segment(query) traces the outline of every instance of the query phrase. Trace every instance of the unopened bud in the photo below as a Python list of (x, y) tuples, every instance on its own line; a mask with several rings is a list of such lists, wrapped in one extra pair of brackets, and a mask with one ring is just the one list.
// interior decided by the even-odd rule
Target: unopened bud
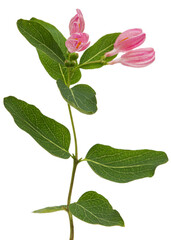
[(67, 67), (71, 67), (71, 62), (69, 60), (65, 60), (65, 66)]
[(74, 60), (78, 59), (79, 56), (78, 53), (74, 53), (76, 52), (70, 54), (70, 60)]
[(76, 65), (76, 61), (71, 61), (70, 63), (70, 67), (74, 67)]
[(68, 50), (66, 53), (67, 59), (69, 57), (70, 53)]

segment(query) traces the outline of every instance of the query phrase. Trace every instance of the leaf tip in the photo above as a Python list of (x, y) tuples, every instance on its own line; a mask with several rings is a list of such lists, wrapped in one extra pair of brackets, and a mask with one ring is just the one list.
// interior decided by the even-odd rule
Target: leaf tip
[(31, 212), (33, 213), (40, 213), (39, 210), (35, 210), (33, 211)]
[(167, 163), (169, 160), (167, 154), (164, 152), (162, 152), (164, 161), (163, 162), (163, 163)]
[(18, 27), (18, 25), (24, 20), (22, 19), (18, 19), (16, 23)]
[(6, 107), (6, 106), (8, 99), (12, 98), (12, 96), (7, 96), (9, 97), (4, 97), (3, 102), (4, 106)]
[(3, 100), (4, 106), (7, 98), (8, 97), (4, 97)]
[(4, 97), (3, 101), (4, 105), (8, 102), (7, 101), (14, 99), (16, 98), (13, 96), (7, 96), (9, 97)]
[(29, 20), (33, 21), (36, 20), (36, 19), (37, 18), (33, 17)]
[(125, 227), (125, 223), (123, 219), (122, 220), (120, 226), (123, 227)]
[(121, 226), (121, 227), (125, 227), (125, 223), (124, 222)]

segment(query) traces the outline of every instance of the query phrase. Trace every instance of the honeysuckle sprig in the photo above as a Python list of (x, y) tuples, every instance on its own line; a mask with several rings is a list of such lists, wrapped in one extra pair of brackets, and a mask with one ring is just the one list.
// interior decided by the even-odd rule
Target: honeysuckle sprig
[[(4, 98), (4, 105), (13, 117), (17, 126), (29, 134), (36, 142), (53, 156), (70, 161), (73, 160), (73, 165), (70, 184), (67, 198), (64, 204), (51, 207), (47, 207), (34, 211), (34, 213), (48, 213), (62, 211), (67, 212), (70, 225), (70, 240), (74, 240), (74, 216), (83, 221), (92, 224), (97, 224), (105, 226), (125, 226), (124, 221), (119, 212), (113, 208), (107, 199), (93, 190), (83, 193), (77, 201), (72, 202), (72, 195), (77, 167), (80, 163), (86, 161), (92, 170), (99, 176), (107, 180), (119, 183), (126, 183), (135, 180), (147, 177), (153, 177), (156, 167), (169, 161), (165, 152), (145, 149), (139, 150), (131, 150), (119, 149), (101, 144), (96, 144), (90, 148), (84, 157), (79, 157), (77, 137), (72, 110), (74, 108), (81, 113), (89, 115), (95, 114), (97, 110), (97, 102), (95, 90), (86, 84), (78, 84), (81, 78), (81, 73), (80, 69), (95, 69), (103, 67), (105, 65), (112, 65), (118, 63), (128, 66), (135, 67), (143, 67), (147, 66), (153, 62), (155, 58), (155, 52), (153, 48), (137, 48), (145, 41), (145, 33), (140, 29), (131, 29), (121, 33), (120, 32), (108, 34), (102, 37), (90, 47), (89, 35), (84, 32), (85, 26), (85, 22), (81, 10), (77, 9), (77, 14), (70, 20), (69, 27), (70, 36), (67, 40), (60, 31), (50, 24), (35, 18), (28, 20), (21, 19), (17, 21), (18, 28), (22, 35), (36, 48), (41, 62), (48, 74), (54, 79), (63, 99), (67, 103), (74, 141), (74, 149), (72, 153), (70, 149), (71, 135), (67, 127), (53, 119), (46, 116), (36, 107), (12, 96)], [(84, 51), (80, 59), (78, 52)], [(123, 55), (119, 56), (122, 51)], [(86, 180), (89, 177), (85, 176)], [(98, 234), (96, 238), (99, 239)]]

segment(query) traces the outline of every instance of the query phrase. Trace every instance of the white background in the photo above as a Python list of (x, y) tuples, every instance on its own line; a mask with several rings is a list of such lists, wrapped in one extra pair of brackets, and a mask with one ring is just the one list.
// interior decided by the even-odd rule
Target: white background
[[(0, 110), (0, 144), (1, 148), (0, 175), (1, 193), (0, 202), (1, 210), (0, 218), (1, 224), (0, 239), (7, 240), (13, 239), (22, 240), (44, 240), (69, 239), (69, 223), (67, 214), (63, 212), (36, 215), (31, 213), (33, 210), (49, 206), (65, 204), (67, 197), (72, 166), (72, 161), (57, 158), (51, 155), (42, 148), (27, 134), (21, 130), (15, 125), (11, 116), (5, 109), (2, 102), (3, 97), (11, 95), (35, 105), (46, 115), (57, 120), (72, 131), (66, 104), (60, 95), (55, 82), (46, 72), (39, 61), (36, 51), (24, 38), (17, 29), (16, 22), (19, 18), (28, 19), (35, 17), (54, 24), (67, 38), (69, 34), (68, 25), (71, 17), (75, 15), (77, 7), (82, 10), (86, 24), (85, 30), (90, 36), (91, 45), (102, 36), (108, 33), (125, 31), (130, 28), (141, 27), (148, 37), (142, 47), (153, 47), (156, 52), (156, 61), (146, 68), (136, 69), (120, 65), (108, 66), (95, 70), (82, 70), (82, 83), (88, 84), (96, 90), (98, 103), (98, 113), (90, 116), (82, 114), (73, 109), (76, 128), (78, 138), (79, 156), (84, 157), (90, 147), (97, 143), (104, 144), (123, 149), (151, 149), (165, 151), (171, 158), (171, 106), (171, 72), (170, 47), (171, 37), (170, 26), (171, 22), (169, 0), (158, 1), (154, 0), (148, 0), (92, 1), (66, 1), (50, 0), (46, 1), (32, 0), (28, 1), (20, 0), (11, 1), (7, 0), (1, 3), (1, 44), (0, 59), (1, 63)], [(138, 240), (160, 239), (171, 240), (170, 220), (171, 212), (170, 204), (171, 166), (170, 162), (157, 168), (154, 177), (135, 181), (125, 184), (120, 184), (108, 181), (99, 177), (84, 163), (80, 164), (76, 176), (72, 201), (76, 201), (85, 192), (91, 190), (97, 191), (108, 199), (113, 207), (119, 211), (125, 222), (125, 228), (96, 226), (88, 224), (74, 218), (75, 228), (75, 240), (97, 239)], [(74, 151), (73, 139), (70, 150)]]

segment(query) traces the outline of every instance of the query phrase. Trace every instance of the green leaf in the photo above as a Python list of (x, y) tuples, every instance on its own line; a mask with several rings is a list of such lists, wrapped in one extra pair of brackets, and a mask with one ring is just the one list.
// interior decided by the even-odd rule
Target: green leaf
[(33, 213), (50, 213), (63, 210), (66, 210), (67, 205), (66, 207), (66, 205), (62, 205), (60, 206), (48, 207), (41, 209), (33, 211)]
[[(106, 52), (110, 51), (115, 47), (113, 46), (116, 40), (120, 33), (111, 33), (113, 34), (108, 34), (99, 39), (96, 43), (85, 51), (82, 56), (80, 60), (80, 68), (87, 69), (101, 68), (104, 64), (100, 62), (98, 63), (91, 63), (95, 61), (100, 61)], [(105, 59), (106, 62), (110, 61), (116, 57), (116, 54), (115, 56), (109, 57)]]
[(84, 193), (76, 203), (70, 204), (69, 209), (74, 216), (88, 223), (95, 224), (97, 224), (107, 226), (116, 226), (116, 225), (120, 226), (124, 226), (124, 222), (120, 215), (117, 211), (113, 209), (108, 200), (101, 195), (93, 191), (89, 191), (89, 192)]
[(50, 32), (46, 30), (43, 26), (35, 21), (31, 20), (25, 20), (21, 19), (17, 21), (17, 25), (19, 30), (21, 33), (33, 46), (42, 51), (52, 59), (57, 62), (63, 65), (64, 65), (65, 58), (59, 46), (52, 36)]
[(57, 79), (57, 84), (63, 98), (72, 106), (81, 112), (87, 114), (92, 114), (96, 112), (97, 111), (97, 107), (96, 105), (97, 103), (95, 95), (96, 95), (95, 91), (89, 86), (84, 84), (80, 84), (75, 86), (72, 88), (68, 88), (63, 81), (64, 80), (59, 79), (58, 81)]
[(54, 26), (53, 25), (41, 20), (35, 18), (31, 18), (30, 20), (36, 22), (42, 26), (48, 31), (49, 31), (53, 38), (60, 48), (62, 52), (66, 59), (67, 55), (66, 55), (67, 53), (67, 49), (65, 45), (65, 42), (66, 40), (62, 33)]
[(25, 131), (33, 137), (37, 142), (39, 144), (46, 150), (53, 155), (62, 158), (66, 159), (70, 157), (70, 155), (68, 151), (70, 143), (70, 134), (67, 128), (61, 124), (52, 119), (47, 117), (41, 113), (39, 109), (36, 108), (36, 107), (18, 99), (12, 96), (11, 96), (4, 98), (4, 104), (6, 108), (11, 114), (13, 117), (15, 122), (21, 129)]
[[(56, 80), (61, 79), (63, 79), (65, 83), (67, 79), (67, 68), (58, 63), (47, 55), (42, 51), (38, 49), (37, 50), (39, 57), (40, 60), (45, 69), (49, 74), (50, 76)], [(31, 19), (31, 20), (36, 22), (43, 26), (47, 31), (49, 31), (53, 38), (59, 46), (65, 58), (67, 58), (66, 52), (67, 54), (67, 49), (65, 45), (66, 39), (60, 31), (54, 26), (48, 23), (38, 19), (34, 18)], [(79, 69), (76, 69), (71, 76), (71, 80), (70, 83), (73, 84), (74, 84), (79, 81), (81, 77), (81, 73)]]
[(167, 156), (164, 152), (151, 150), (126, 150), (116, 149), (109, 146), (97, 144), (92, 147), (87, 154), (85, 159), (94, 172), (100, 176), (104, 178), (115, 182), (124, 183), (134, 180), (146, 177), (153, 177), (156, 167), (167, 162), (168, 160)]

